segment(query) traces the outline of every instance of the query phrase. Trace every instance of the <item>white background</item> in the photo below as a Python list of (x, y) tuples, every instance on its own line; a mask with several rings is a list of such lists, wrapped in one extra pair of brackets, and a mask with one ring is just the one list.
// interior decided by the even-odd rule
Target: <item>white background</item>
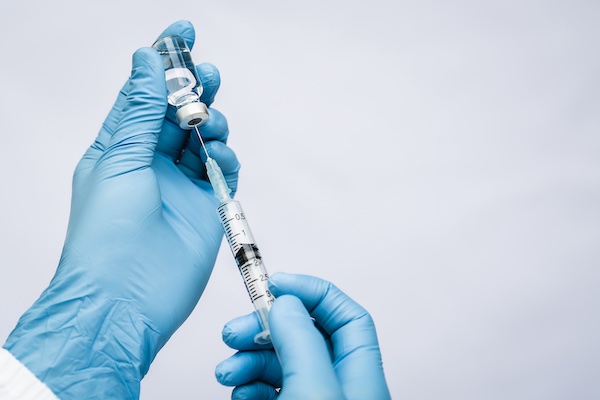
[[(0, 129), (2, 141), (0, 148), (0, 341), (4, 342), (17, 320), (49, 283), (58, 262), (68, 219), (71, 176), (76, 163), (95, 136), (130, 69), (131, 53), (150, 44), (167, 25), (182, 18), (193, 22), (198, 33), (193, 60), (217, 64), (222, 74), (222, 88), (214, 106), (229, 118), (231, 144), (242, 164), (238, 199), (242, 202), (270, 272), (284, 271), (317, 275), (332, 281), (369, 310), (377, 323), (388, 383), (395, 399), (600, 399), (600, 268), (600, 2), (594, 0), (430, 1), (138, 1), (1, 1), (0, 6)], [(229, 391), (214, 380), (214, 365), (233, 353), (220, 340), (221, 327), (229, 319), (253, 311), (228, 248), (222, 247), (214, 274), (196, 310), (157, 357), (142, 385), (142, 399), (229, 398)]]

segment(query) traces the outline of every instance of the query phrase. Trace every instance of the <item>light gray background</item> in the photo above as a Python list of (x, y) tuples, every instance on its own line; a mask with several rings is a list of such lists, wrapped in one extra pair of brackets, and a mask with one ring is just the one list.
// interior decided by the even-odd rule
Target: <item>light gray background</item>
[[(0, 37), (3, 43), (0, 67), (0, 160), (1, 198), (0, 341), (4, 341), (17, 320), (45, 288), (57, 264), (67, 224), (72, 170), (96, 134), (129, 71), (132, 52), (151, 43), (168, 24), (183, 18), (195, 23), (198, 39), (193, 55), (196, 62), (210, 61), (221, 69), (223, 84), (215, 106), (229, 118), (230, 142), (242, 164), (239, 194), (270, 272), (284, 271), (312, 274), (331, 280), (368, 309), (377, 323), (387, 377), (394, 399), (594, 399), (600, 398), (599, 242), (600, 234), (600, 1), (413, 1), (134, 1), (1, 1), (0, 6)], [(214, 365), (233, 353), (219, 339), (223, 323), (252, 309), (228, 248), (223, 247), (209, 285), (194, 313), (159, 354), (142, 384), (142, 399), (228, 398), (230, 391), (214, 380)]]

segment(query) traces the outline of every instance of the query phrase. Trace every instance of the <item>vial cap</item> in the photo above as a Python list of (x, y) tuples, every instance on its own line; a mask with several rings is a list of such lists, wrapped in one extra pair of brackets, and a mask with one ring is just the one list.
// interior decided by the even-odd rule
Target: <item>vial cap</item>
[(192, 102), (183, 106), (177, 110), (176, 115), (177, 122), (178, 122), (180, 127), (187, 130), (191, 129), (196, 125), (202, 125), (207, 121), (209, 116), (207, 108), (205, 104), (201, 102)]

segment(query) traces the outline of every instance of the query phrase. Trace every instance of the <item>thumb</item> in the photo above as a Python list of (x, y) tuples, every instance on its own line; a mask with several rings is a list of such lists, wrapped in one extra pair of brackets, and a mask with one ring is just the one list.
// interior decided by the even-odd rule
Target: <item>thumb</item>
[(116, 175), (151, 166), (158, 137), (161, 130), (167, 108), (167, 98), (166, 87), (162, 62), (157, 52), (150, 48), (143, 48), (136, 51), (133, 56), (131, 76), (125, 86), (126, 96), (125, 104), (119, 117), (114, 132), (111, 136), (101, 160), (110, 160), (110, 165), (117, 169)]
[(325, 340), (315, 326), (307, 311), (299, 299), (290, 295), (285, 295), (277, 298), (269, 314), (269, 322), (273, 344), (281, 362), (283, 375), (283, 384), (279, 399), (315, 398), (326, 399), (336, 399), (343, 398), (343, 394), (335, 374)]

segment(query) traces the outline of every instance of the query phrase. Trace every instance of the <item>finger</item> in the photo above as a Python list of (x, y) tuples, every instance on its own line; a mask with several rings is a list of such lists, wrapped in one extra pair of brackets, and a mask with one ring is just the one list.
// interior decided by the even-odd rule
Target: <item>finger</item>
[[(206, 142), (206, 149), (209, 154), (217, 163), (221, 169), (227, 184), (231, 191), (230, 196), (234, 196), (237, 189), (237, 185), (240, 165), (235, 154), (231, 149), (221, 142), (216, 141)], [(183, 173), (190, 178), (204, 181), (208, 180), (204, 164), (207, 157), (202, 150), (199, 156), (194, 150), (190, 150), (191, 144), (181, 157), (180, 162), (178, 166)]]
[[(209, 118), (204, 124), (199, 127), (199, 130), (203, 140), (206, 141), (217, 140), (226, 143), (229, 135), (229, 129), (226, 117), (219, 111), (213, 108), (209, 109)], [(192, 141), (199, 145), (200, 143), (196, 135), (192, 135)]]
[(295, 398), (313, 398), (314, 394), (319, 394), (320, 398), (343, 398), (324, 339), (315, 327), (311, 318), (304, 306), (299, 299), (293, 296), (283, 295), (274, 302), (269, 315), (269, 322), (273, 344), (279, 356), (283, 373), (282, 395), (286, 393), (293, 393)]
[(225, 344), (230, 347), (237, 350), (254, 350), (272, 348), (272, 345), (259, 345), (254, 342), (255, 335), (261, 332), (262, 328), (260, 324), (259, 319), (256, 313), (252, 313), (247, 315), (236, 318), (233, 320), (226, 323), (222, 331), (222, 337)]
[(277, 398), (278, 393), (275, 387), (259, 381), (257, 381), (249, 384), (236, 387), (233, 391), (231, 396), (232, 400), (272, 400)]
[[(184, 152), (189, 150), (188, 145), (192, 142), (192, 151), (199, 156), (200, 144), (195, 129), (187, 130), (181, 129), (176, 121), (174, 107), (168, 107), (167, 116), (157, 146), (156, 151), (167, 155), (174, 161), (178, 162)], [(208, 109), (209, 117), (205, 124), (199, 127), (203, 140), (208, 141), (213, 140), (221, 140), (225, 142), (229, 134), (228, 125), (225, 117), (218, 111), (214, 109)], [(216, 92), (216, 88), (213, 88), (213, 97)]]
[(282, 374), (280, 365), (274, 350), (258, 350), (256, 351), (242, 351), (221, 362), (215, 369), (215, 375), (219, 383), (226, 386), (238, 386), (247, 384), (257, 380), (265, 382), (273, 386), (279, 387), (281, 383)]
[(231, 189), (230, 197), (234, 197), (237, 191), (240, 166), (240, 164), (235, 154), (231, 149), (220, 142), (213, 141), (208, 144), (208, 151), (212, 158), (216, 160), (222, 171), (228, 187)]
[(116, 174), (120, 174), (137, 169), (150, 166), (153, 156), (159, 133), (161, 129), (167, 105), (162, 63), (157, 53), (150, 48), (142, 48), (134, 53), (132, 73), (128, 83), (128, 92), (126, 101), (114, 131), (102, 156), (102, 160), (110, 160), (109, 164)]
[(159, 36), (157, 40), (163, 37), (172, 36), (180, 36), (184, 38), (189, 49), (193, 48), (195, 40), (195, 30), (192, 23), (186, 20), (181, 20), (172, 24), (163, 31)]
[(215, 96), (220, 86), (220, 74), (217, 68), (213, 65), (209, 63), (203, 63), (196, 66), (196, 70), (201, 82), (203, 86), (203, 91), (200, 100), (208, 106), (210, 106), (214, 101)]
[[(208, 146), (211, 141), (219, 141), (226, 143), (229, 133), (227, 121), (223, 114), (214, 109), (209, 109), (209, 118), (205, 124), (199, 127), (199, 131), (203, 141)], [(202, 165), (206, 160), (205, 151), (201, 147), (201, 143), (197, 133), (194, 129), (190, 131), (190, 138), (185, 148), (185, 152), (189, 152), (202, 159)]]
[[(297, 296), (322, 328), (330, 335), (333, 346), (333, 354), (336, 361), (336, 370), (347, 396), (351, 393), (353, 398), (369, 397), (365, 391), (367, 381), (380, 391), (372, 398), (385, 398), (389, 395), (383, 372), (381, 355), (374, 323), (367, 311), (331, 283), (311, 276), (277, 273), (270, 277), (269, 288), (276, 297), (288, 294)], [(274, 304), (279, 303), (279, 297)]]

